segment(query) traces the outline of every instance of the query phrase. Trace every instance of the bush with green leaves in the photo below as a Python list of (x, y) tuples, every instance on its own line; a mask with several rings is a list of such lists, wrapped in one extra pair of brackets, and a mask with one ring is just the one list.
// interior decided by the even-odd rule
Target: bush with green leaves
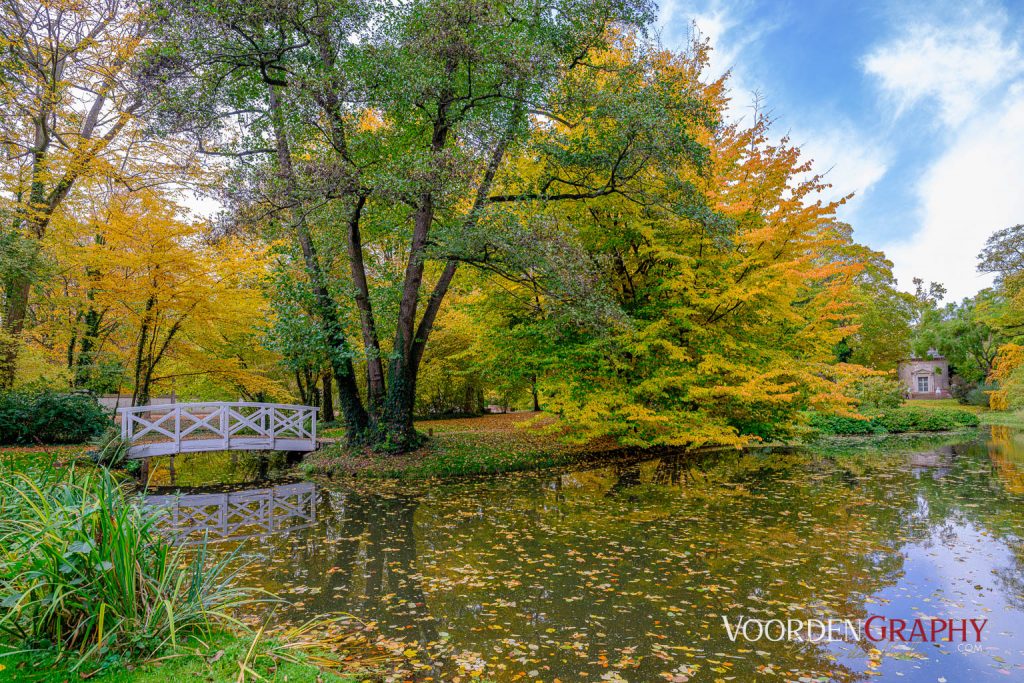
[(865, 419), (818, 413), (812, 413), (809, 419), (810, 427), (820, 434), (841, 436), (894, 433), (950, 431), (979, 425), (979, 416), (966, 410), (955, 408), (931, 408), (897, 407)]
[(995, 384), (979, 384), (968, 391), (961, 402), (967, 405), (977, 406), (986, 408), (990, 407), (990, 398), (991, 392), (999, 389), (999, 386)]
[(854, 387), (853, 395), (857, 402), (859, 410), (862, 414), (868, 415), (898, 408), (904, 403), (904, 389), (899, 381), (885, 376), (871, 376), (859, 380)]
[(157, 512), (133, 504), (108, 470), (77, 471), (74, 467), (56, 467), (52, 462), (47, 466), (0, 473), (0, 634), (18, 649), (47, 651), (71, 660), (75, 669), (87, 661), (122, 656), (148, 656), (191, 637), (206, 637), (214, 628), (238, 625), (233, 610), (252, 601), (252, 593), (236, 586), (236, 575), (228, 567), (231, 555), (217, 561), (210, 560), (204, 544), (196, 548), (176, 547), (156, 529)]
[(862, 435), (884, 433), (884, 429), (876, 422), (870, 419), (863, 419), (815, 412), (810, 415), (809, 423), (813, 430), (819, 433), (830, 435)]
[(117, 427), (111, 426), (92, 442), (93, 449), (88, 452), (93, 461), (102, 466), (109, 468), (124, 468), (129, 464), (137, 461), (128, 461), (128, 452), (131, 444), (129, 440), (123, 439), (120, 431)]
[(29, 390), (16, 390), (0, 393), (0, 444), (51, 444), (84, 443), (100, 435), (111, 423), (109, 417), (95, 397), (87, 393), (62, 393), (50, 390), (35, 391)]
[(953, 397), (962, 405), (969, 405), (987, 408), (990, 407), (990, 392), (1000, 389), (998, 385), (993, 383), (975, 382), (968, 382), (958, 375), (954, 375), (951, 381), (950, 391)]

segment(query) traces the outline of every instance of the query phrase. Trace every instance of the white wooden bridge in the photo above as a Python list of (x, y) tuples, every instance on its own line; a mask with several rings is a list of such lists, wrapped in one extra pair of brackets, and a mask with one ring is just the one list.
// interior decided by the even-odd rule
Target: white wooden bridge
[(210, 402), (141, 406), (120, 408), (122, 440), (130, 443), (127, 457), (135, 459), (172, 454), (231, 450), (275, 450), (308, 452), (316, 449), (316, 432), (318, 408), (310, 406), (245, 402)]

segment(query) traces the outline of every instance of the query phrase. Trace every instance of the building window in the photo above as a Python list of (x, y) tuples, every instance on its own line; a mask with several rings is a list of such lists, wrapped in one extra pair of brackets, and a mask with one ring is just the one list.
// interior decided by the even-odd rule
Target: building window
[(929, 378), (926, 376), (919, 376), (917, 379), (917, 392), (929, 392)]

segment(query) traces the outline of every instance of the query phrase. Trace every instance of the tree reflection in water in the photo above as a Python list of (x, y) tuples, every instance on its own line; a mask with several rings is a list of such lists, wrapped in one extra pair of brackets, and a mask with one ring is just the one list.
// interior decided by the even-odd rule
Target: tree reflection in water
[[(377, 623), (381, 634), (422, 652), (423, 676), (446, 681), (478, 668), (495, 681), (680, 680), (749, 679), (769, 672), (792, 680), (804, 676), (856, 681), (875, 671), (907, 680), (982, 678), (1002, 670), (1015, 675), (1024, 659), (1013, 635), (1024, 633), (1020, 539), (1024, 534), (1020, 494), (1013, 491), (995, 451), (1006, 448), (997, 433), (992, 441), (901, 441), (896, 445), (808, 451), (778, 449), (743, 455), (724, 451), (699, 458), (691, 454), (562, 473), (538, 473), (424, 487), (420, 492), (401, 495), (321, 481), (315, 527), (246, 543), (250, 579), (295, 601), (286, 616), (294, 620), (343, 611)], [(870, 642), (832, 644), (729, 641), (721, 617), (862, 618), (874, 613), (912, 619), (924, 610), (935, 616), (989, 617), (992, 653), (1005, 662), (917, 645), (876, 655)]]

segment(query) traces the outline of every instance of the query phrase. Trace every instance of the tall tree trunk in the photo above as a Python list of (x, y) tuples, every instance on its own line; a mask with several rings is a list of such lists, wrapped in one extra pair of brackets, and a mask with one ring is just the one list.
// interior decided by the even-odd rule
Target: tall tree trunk
[(154, 297), (150, 296), (147, 301), (144, 315), (140, 327), (138, 342), (136, 348), (134, 368), (134, 381), (132, 401), (133, 406), (145, 405), (148, 401), (148, 386), (144, 386), (145, 382), (144, 378), (147, 373), (145, 366), (146, 350), (149, 341), (150, 325), (150, 315), (155, 302)]
[(389, 365), (388, 390), (383, 413), (383, 433), (377, 436), (384, 450), (406, 451), (417, 447), (421, 440), (413, 425), (413, 415), (419, 359), (414, 349), (418, 348), (414, 325), (424, 268), (424, 252), (434, 213), (433, 197), (428, 193), (421, 196), (415, 218), (412, 242), (405, 275), (394, 342), (393, 357)]
[(91, 306), (84, 316), (84, 328), (80, 342), (80, 349), (75, 364), (74, 385), (80, 389), (88, 384), (91, 374), (95, 371), (97, 363), (96, 352), (100, 326), (102, 319), (102, 315)]
[(13, 386), (16, 373), (22, 334), (27, 314), (29, 294), (31, 282), (28, 276), (19, 272), (5, 283), (5, 302), (2, 335), (0, 335), (0, 389), (8, 389)]
[(531, 391), (533, 407), (533, 412), (539, 412), (541, 409), (539, 401), (539, 396), (537, 382), (537, 376), (534, 374), (531, 379)]
[(302, 373), (299, 369), (295, 369), (295, 378), (299, 395), (300, 403), (307, 405), (309, 404), (308, 396), (305, 385), (303, 380)]
[(330, 360), (338, 388), (339, 401), (345, 421), (347, 441), (351, 444), (364, 443), (367, 437), (368, 417), (360, 396), (355, 376), (350, 347), (340, 324), (337, 306), (327, 287), (317, 254), (301, 211), (281, 104), (277, 85), (271, 85), (269, 91), (270, 112), (274, 130), (275, 146), (280, 174), (285, 184), (287, 197), (292, 204), (292, 225), (303, 256), (305, 267), (313, 289), (314, 299), (314, 315), (324, 334), (329, 347)]
[(349, 221), (347, 239), (347, 246), (352, 279), (355, 286), (355, 300), (359, 315), (367, 366), (367, 403), (371, 428), (374, 428), (379, 419), (386, 391), (383, 366), (378, 334), (369, 294), (369, 290), (362, 250), (362, 244), (359, 224), (362, 211), (366, 201), (366, 196), (361, 194), (358, 198)]
[[(84, 316), (84, 329), (81, 340), (79, 353), (74, 375), (74, 383), (76, 387), (80, 388), (86, 385), (97, 364), (96, 357), (100, 327), (104, 314), (95, 309), (95, 295), (100, 272), (97, 268), (87, 267), (86, 274), (89, 284), (87, 295), (88, 309)], [(95, 245), (103, 245), (106, 241), (102, 233), (94, 235)]]
[[(0, 389), (10, 388), (14, 383), (23, 330), (25, 325), (32, 282), (31, 275), (40, 249), (39, 245), (49, 221), (47, 212), (34, 219), (34, 214), (44, 210), (47, 200), (42, 175), (50, 140), (47, 121), (44, 115), (36, 119), (28, 210), (19, 209), (14, 220), (13, 230), (17, 236), (25, 228), (34, 247), (29, 259), (5, 283), (5, 302), (3, 324), (3, 333), (0, 337)], [(19, 192), (18, 196), (19, 202), (24, 196)]]
[(319, 377), (314, 368), (307, 367), (304, 371), (306, 382), (310, 395), (310, 406), (319, 407), (322, 405), (319, 384)]
[[(433, 197), (428, 193), (421, 197), (416, 214), (411, 249), (405, 277), (394, 346), (394, 359), (390, 362), (387, 400), (385, 404), (383, 444), (386, 449), (407, 450), (420, 444), (413, 425), (413, 417), (418, 369), (437, 315), (458, 267), (458, 261), (452, 259), (447, 262), (428, 300), (420, 324), (414, 328), (419, 291), (422, 283), (425, 247), (434, 213)], [(493, 149), (483, 177), (478, 185), (473, 205), (464, 222), (467, 230), (479, 220), (512, 132), (511, 127)], [(435, 127), (433, 146), (435, 152), (442, 148), (448, 132), (446, 125), (440, 124)]]
[(333, 399), (333, 384), (331, 372), (324, 371), (322, 375), (323, 395), (321, 419), (325, 422), (333, 422), (335, 418)]

